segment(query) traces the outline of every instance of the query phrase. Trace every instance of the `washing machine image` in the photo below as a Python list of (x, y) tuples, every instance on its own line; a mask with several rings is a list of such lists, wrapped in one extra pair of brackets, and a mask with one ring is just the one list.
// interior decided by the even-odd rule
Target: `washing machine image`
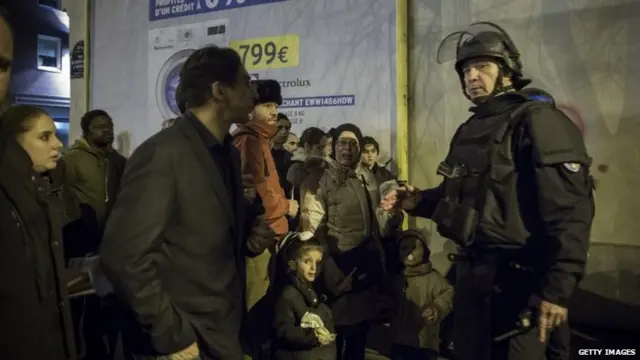
[(189, 24), (160, 28), (150, 30), (149, 37), (148, 69), (149, 99), (150, 119), (161, 124), (163, 120), (173, 118), (181, 115), (175, 100), (175, 95), (179, 80), (180, 69), (188, 57), (199, 48), (211, 45), (228, 46), (229, 39), (227, 35), (228, 19), (217, 19), (194, 24)]

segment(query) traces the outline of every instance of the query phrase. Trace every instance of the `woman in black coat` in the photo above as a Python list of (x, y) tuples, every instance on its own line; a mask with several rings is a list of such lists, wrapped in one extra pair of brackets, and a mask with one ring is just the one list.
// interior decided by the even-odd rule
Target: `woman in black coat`
[(56, 136), (56, 129), (53, 120), (42, 110), (33, 106), (19, 105), (10, 108), (0, 115), (0, 320), (2, 331), (0, 338), (0, 359), (25, 360), (45, 359), (50, 360), (75, 359), (75, 347), (68, 304), (62, 244), (62, 231), (64, 212), (61, 181), (55, 168), (63, 146)]

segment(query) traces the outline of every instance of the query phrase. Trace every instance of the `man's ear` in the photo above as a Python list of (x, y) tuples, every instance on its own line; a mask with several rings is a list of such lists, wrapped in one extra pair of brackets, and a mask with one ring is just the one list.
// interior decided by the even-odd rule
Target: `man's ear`
[(504, 66), (499, 66), (499, 72), (502, 77), (502, 85), (504, 86), (508, 86), (513, 85), (512, 79), (513, 73), (511, 70)]
[(216, 81), (211, 85), (212, 97), (213, 100), (220, 101), (224, 99), (226, 95), (226, 90), (221, 84), (221, 83)]
[(510, 75), (506, 75), (502, 77), (502, 85), (505, 86), (512, 86), (513, 84), (512, 80)]

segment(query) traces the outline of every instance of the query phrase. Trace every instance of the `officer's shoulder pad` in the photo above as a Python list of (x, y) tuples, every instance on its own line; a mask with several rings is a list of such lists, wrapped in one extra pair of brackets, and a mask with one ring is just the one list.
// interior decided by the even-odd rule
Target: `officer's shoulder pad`
[(529, 108), (525, 117), (527, 132), (531, 140), (534, 152), (534, 158), (541, 165), (553, 165), (563, 163), (577, 163), (589, 165), (590, 161), (586, 149), (583, 137), (578, 127), (565, 115), (560, 111), (549, 105), (539, 105)]

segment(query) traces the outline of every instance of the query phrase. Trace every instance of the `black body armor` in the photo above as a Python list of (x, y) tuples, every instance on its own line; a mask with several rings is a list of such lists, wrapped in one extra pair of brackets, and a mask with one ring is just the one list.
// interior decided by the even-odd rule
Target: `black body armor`
[(523, 114), (537, 106), (549, 106), (541, 102), (529, 101), (514, 105), (513, 109), (496, 115), (484, 118), (473, 117), (460, 127), (452, 141), (449, 153), (438, 169), (438, 174), (443, 176), (443, 195), (434, 212), (432, 219), (437, 223), (439, 233), (464, 247), (480, 242), (476, 245), (491, 247), (497, 246), (514, 247), (523, 246), (530, 234), (524, 224), (519, 209), (519, 204), (528, 193), (519, 194), (513, 144), (514, 132), (517, 128)]

